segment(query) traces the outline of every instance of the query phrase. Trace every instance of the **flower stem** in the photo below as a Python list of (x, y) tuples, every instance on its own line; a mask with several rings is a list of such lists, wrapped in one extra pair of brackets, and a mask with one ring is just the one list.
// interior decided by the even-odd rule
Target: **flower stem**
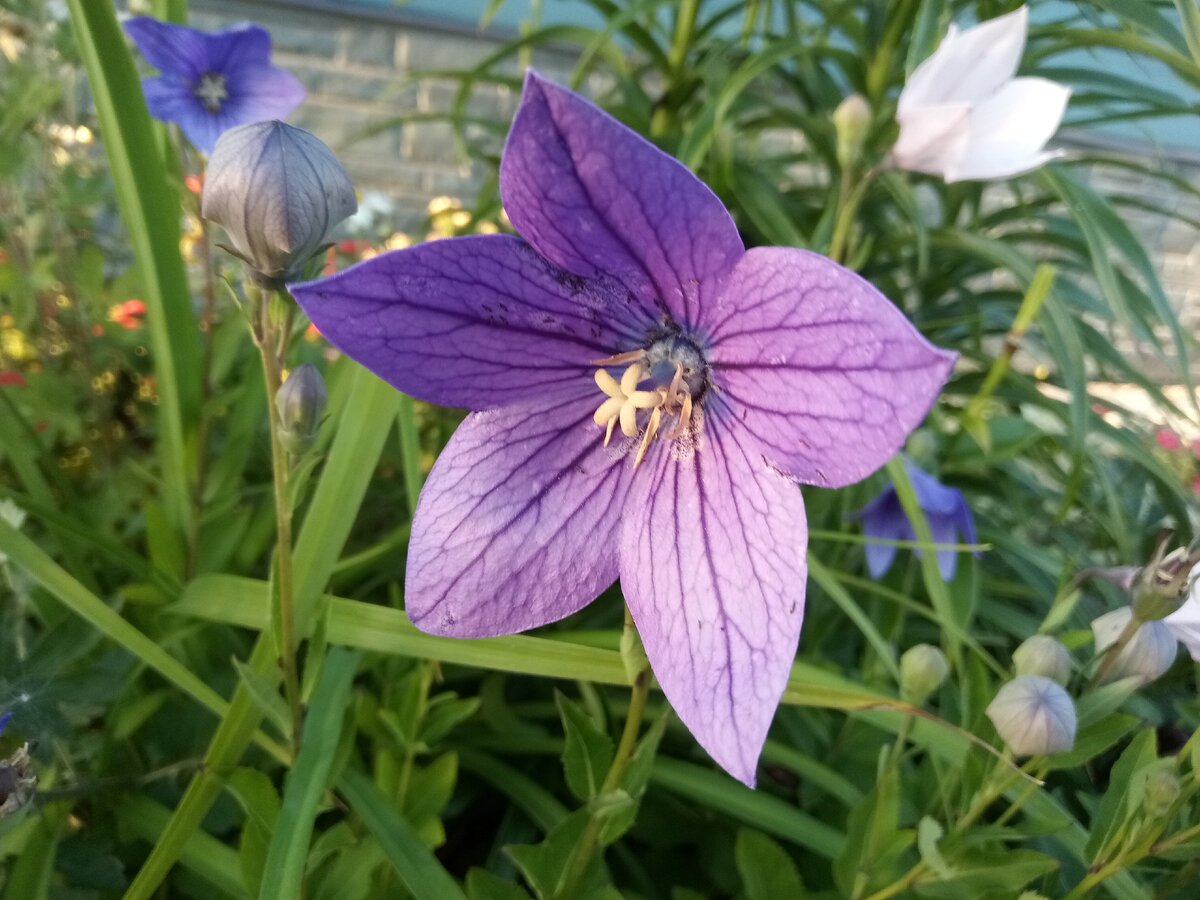
[[(622, 733), (614, 757), (597, 796), (602, 796), (615, 790), (619, 787), (636, 749), (642, 720), (644, 714), (650, 686), (650, 670), (646, 666), (633, 679), (629, 705)], [(591, 863), (598, 844), (603, 823), (603, 819), (593, 814), (589, 819), (574, 853), (565, 877), (551, 900), (568, 900), (576, 895), (576, 889)]]
[(844, 263), (849, 254), (848, 240), (859, 208), (869, 188), (881, 170), (877, 166), (866, 171), (858, 182), (851, 188), (849, 178), (843, 178), (838, 197), (838, 209), (827, 255), (836, 262)]
[(266, 388), (273, 475), (276, 519), (277, 605), (276, 616), (279, 627), (278, 643), (279, 661), (283, 676), (285, 698), (291, 711), (293, 749), (298, 752), (302, 725), (303, 712), (298, 671), (294, 603), (291, 519), (292, 513), (288, 497), (289, 460), (280, 435), (281, 424), (276, 406), (276, 397), (282, 382), (283, 361), (286, 357), (288, 335), (278, 335), (271, 312), (270, 297), (255, 289), (257, 296), (257, 317), (255, 339), (260, 352)]

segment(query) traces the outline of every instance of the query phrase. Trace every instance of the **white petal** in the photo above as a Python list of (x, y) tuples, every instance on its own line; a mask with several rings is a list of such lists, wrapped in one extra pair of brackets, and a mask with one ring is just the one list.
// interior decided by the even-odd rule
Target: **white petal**
[(900, 135), (892, 151), (892, 156), (897, 166), (902, 169), (944, 176), (947, 171), (957, 166), (968, 144), (970, 108), (964, 104), (927, 106), (901, 114), (898, 118), (900, 126)]
[(1059, 126), (1070, 96), (1070, 88), (1043, 78), (1020, 78), (1012, 81), (992, 98), (973, 109), (970, 118), (968, 143), (958, 166), (947, 173), (947, 181), (982, 180), (1007, 177), (1034, 169), (1056, 155), (1041, 152)]
[(921, 106), (943, 103), (980, 102), (999, 90), (1016, 73), (1025, 45), (1028, 20), (1028, 9), (1023, 6), (1012, 13), (989, 20), (959, 33), (952, 28), (936, 51), (913, 72), (899, 98), (899, 112), (903, 114)]
[(1200, 599), (1194, 589), (1188, 600), (1174, 613), (1164, 619), (1177, 639), (1186, 647), (1193, 659), (1200, 661)]

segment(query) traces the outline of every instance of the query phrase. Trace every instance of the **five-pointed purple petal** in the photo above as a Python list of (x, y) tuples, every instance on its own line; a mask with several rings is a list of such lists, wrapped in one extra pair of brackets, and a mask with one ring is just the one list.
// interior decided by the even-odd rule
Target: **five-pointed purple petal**
[[(426, 484), (413, 525), (406, 582), (406, 607), (415, 624), (435, 634), (493, 636), (542, 625), (578, 610), (619, 577), (655, 674), (672, 704), (704, 748), (735, 777), (753, 784), (757, 760), (794, 657), (803, 613), (807, 528), (798, 480), (837, 486), (864, 477), (887, 460), (924, 416), (948, 374), (955, 357), (930, 345), (885, 298), (857, 275), (817, 255), (784, 247), (744, 250), (731, 219), (713, 193), (677, 162), (585, 100), (530, 73), (502, 161), (500, 193), (522, 239), (497, 236), (461, 238), (382, 255), (326, 280), (294, 287), (296, 298), (334, 344), (400, 389), (429, 401), (475, 409), (452, 438)], [(625, 375), (635, 374), (638, 426), (605, 445), (606, 407), (625, 402)], [(657, 437), (644, 439), (645, 462), (633, 465), (655, 403), (665, 419)]]
[(246, 23), (209, 33), (139, 15), (126, 21), (124, 27), (147, 61), (160, 72), (159, 76), (143, 79), (143, 91), (149, 111), (155, 118), (178, 124), (188, 138), (198, 149), (210, 154), (220, 134), (237, 125), (283, 118), (304, 100), (305, 89), (291, 73), (270, 65), (271, 36), (264, 28)]

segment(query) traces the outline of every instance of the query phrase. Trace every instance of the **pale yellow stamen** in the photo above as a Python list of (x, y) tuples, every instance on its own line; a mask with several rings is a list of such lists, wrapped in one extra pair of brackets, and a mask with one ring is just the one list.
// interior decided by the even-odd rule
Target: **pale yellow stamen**
[[(596, 384), (607, 397), (592, 416), (595, 424), (605, 428), (605, 447), (609, 444), (616, 425), (619, 423), (623, 434), (632, 439), (642, 432), (642, 439), (634, 460), (634, 467), (642, 462), (653, 440), (659, 433), (664, 414), (678, 414), (678, 424), (664, 437), (669, 441), (685, 434), (690, 426), (693, 406), (692, 396), (684, 381), (685, 370), (678, 364), (669, 387), (641, 391), (637, 386), (650, 375), (640, 362), (645, 358), (645, 351), (634, 351), (597, 361), (601, 365), (617, 365), (627, 362), (633, 363), (624, 370), (619, 381), (605, 369), (597, 370), (594, 377)], [(648, 410), (650, 414), (644, 432), (638, 426), (638, 411)]]

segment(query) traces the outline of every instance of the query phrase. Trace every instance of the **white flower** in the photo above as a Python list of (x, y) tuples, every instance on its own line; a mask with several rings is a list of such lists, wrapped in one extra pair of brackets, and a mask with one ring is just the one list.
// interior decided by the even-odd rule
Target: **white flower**
[(1074, 704), (1064, 688), (1052, 679), (1034, 675), (1022, 675), (1004, 685), (987, 708), (986, 712), (1004, 743), (1018, 756), (1034, 756), (1070, 750), (1074, 744), (1077, 722)]
[(1163, 620), (1170, 629), (1179, 642), (1183, 643), (1194, 660), (1200, 662), (1200, 579), (1195, 578), (1200, 574), (1200, 565), (1192, 570), (1193, 581), (1188, 597), (1178, 610)]
[[(1177, 642), (1171, 628), (1160, 619), (1143, 623), (1107, 667), (1102, 681), (1106, 683), (1129, 677), (1137, 677), (1143, 685), (1154, 681), (1170, 668), (1177, 654)], [(1101, 654), (1116, 642), (1132, 618), (1132, 608), (1123, 607), (1100, 616), (1091, 623), (1097, 654)]]
[(901, 132), (891, 155), (898, 168), (938, 175), (948, 182), (1003, 178), (1027, 172), (1060, 155), (1043, 149), (1062, 119), (1071, 89), (1044, 78), (1014, 77), (1025, 46), (1029, 12), (1024, 5), (1018, 10), (959, 32), (953, 25), (937, 50), (916, 69), (900, 94), (897, 117)]

